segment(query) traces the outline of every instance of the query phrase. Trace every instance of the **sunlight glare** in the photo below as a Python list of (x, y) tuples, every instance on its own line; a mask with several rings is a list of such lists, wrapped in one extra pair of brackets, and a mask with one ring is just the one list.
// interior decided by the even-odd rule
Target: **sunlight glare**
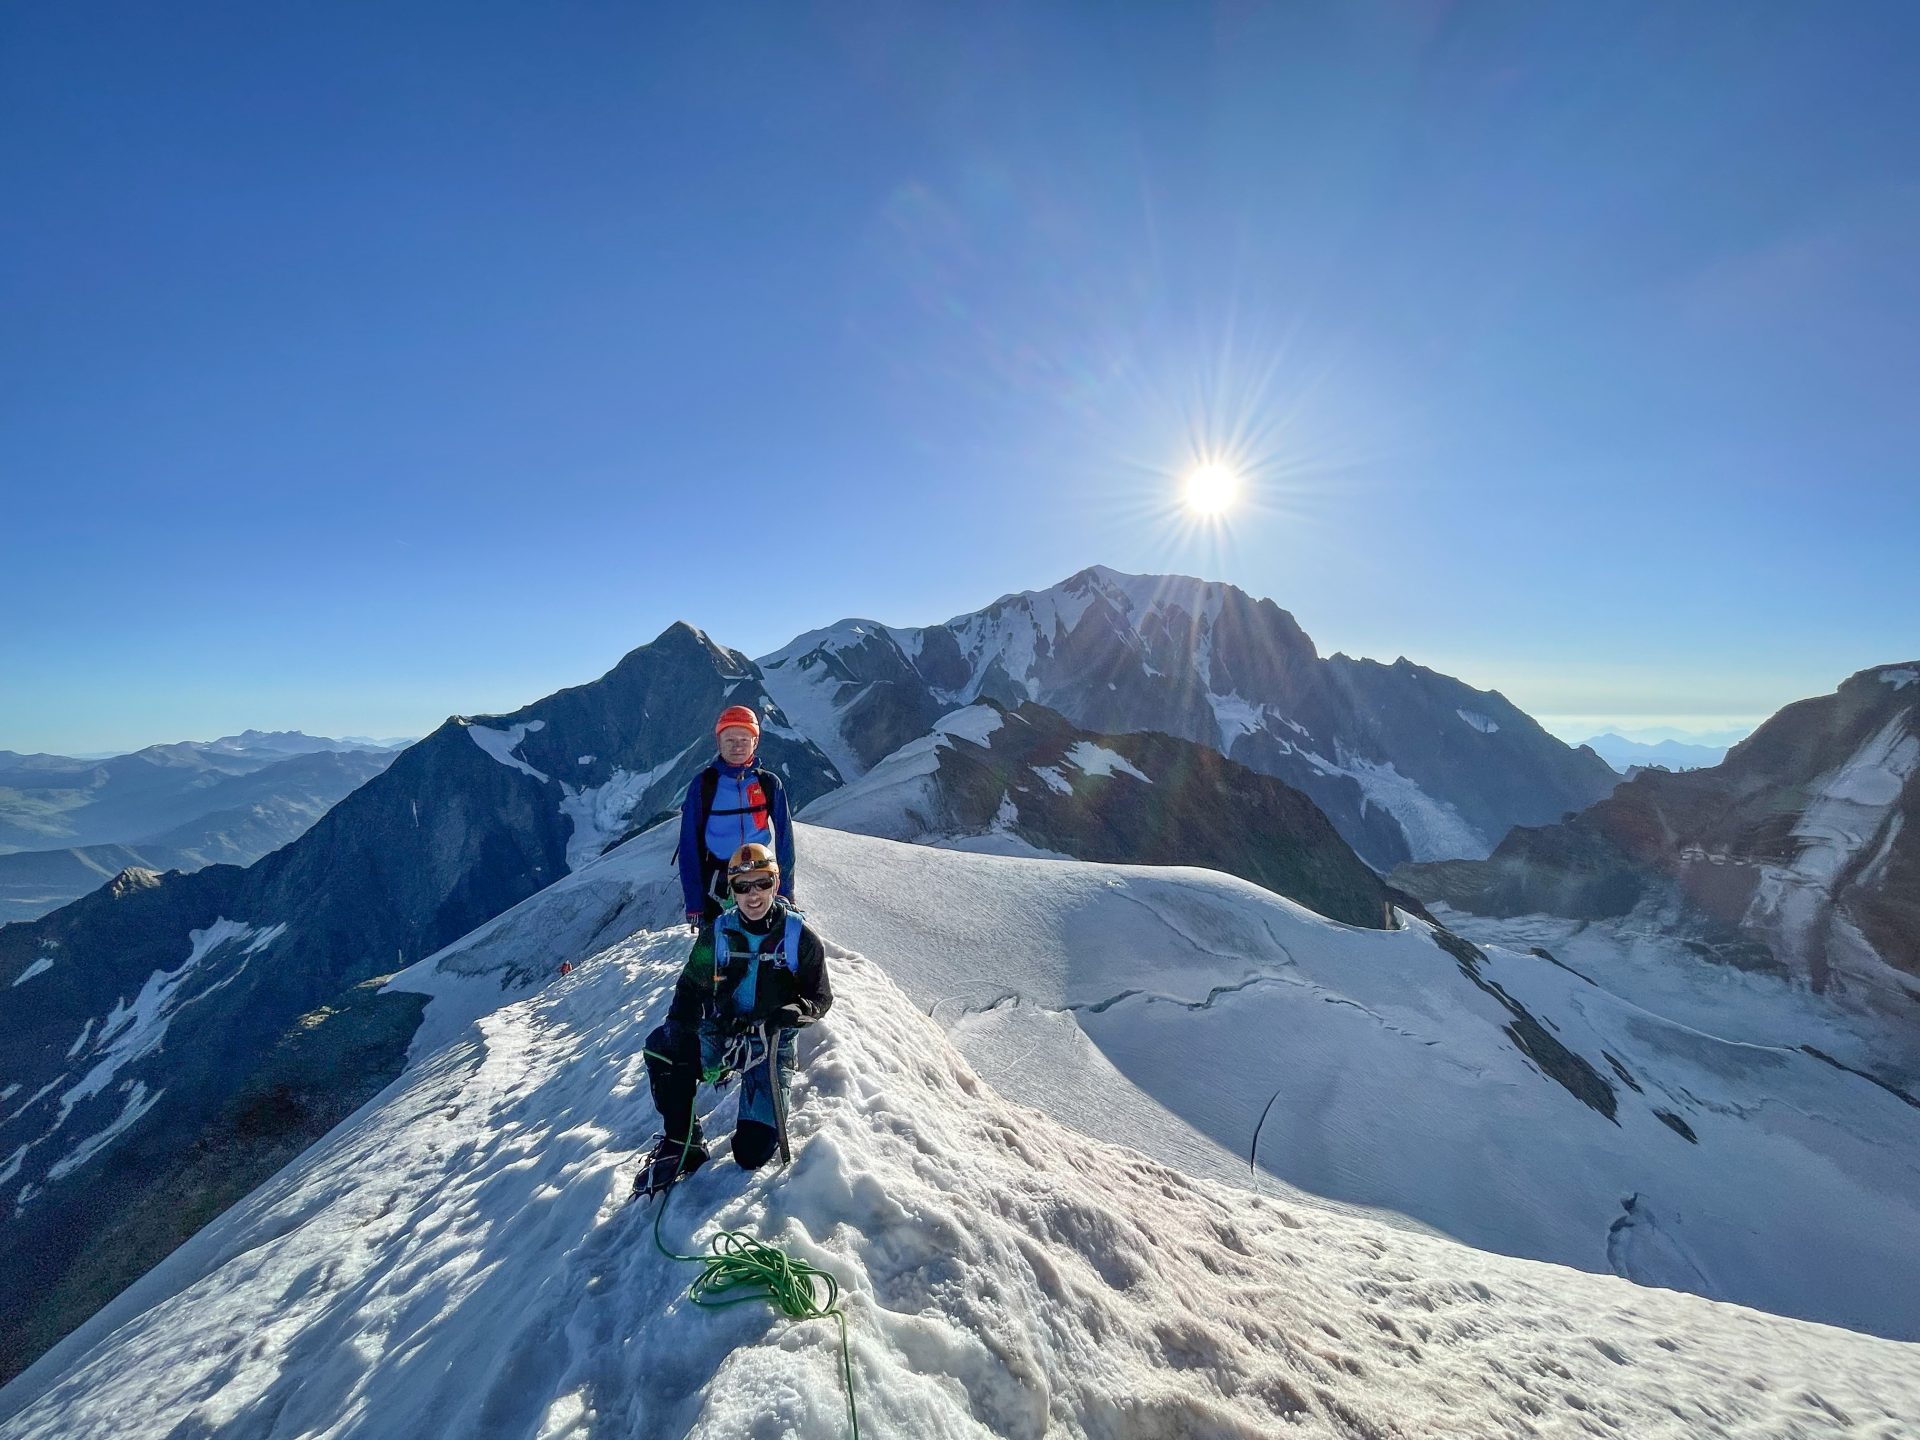
[(1239, 477), (1230, 468), (1217, 462), (1208, 462), (1197, 467), (1189, 473), (1184, 483), (1184, 498), (1188, 509), (1202, 516), (1218, 516), (1224, 514), (1237, 497), (1240, 487)]

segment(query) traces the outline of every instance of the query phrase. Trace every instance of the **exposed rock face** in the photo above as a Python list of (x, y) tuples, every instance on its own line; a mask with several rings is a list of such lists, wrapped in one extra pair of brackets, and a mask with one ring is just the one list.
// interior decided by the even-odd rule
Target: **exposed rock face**
[(1671, 914), (1695, 934), (1707, 953), (1737, 963), (1775, 967), (1819, 990), (1852, 988), (1920, 1001), (1920, 717), (1920, 663), (1872, 668), (1850, 677), (1834, 694), (1790, 704), (1734, 749), (1719, 767), (1678, 773), (1645, 770), (1606, 799), (1562, 824), (1514, 831), (1487, 861), (1406, 866), (1394, 879), (1426, 898), (1490, 916), (1540, 913), (1601, 920), (1641, 910)]
[[(678, 624), (600, 679), (503, 716), (449, 719), (292, 842), (245, 869), (220, 864), (188, 874), (129, 870), (95, 893), (35, 921), (0, 928), (0, 1077), (10, 1087), (0, 1115), (0, 1379), (8, 1375), (397, 1073), (418, 1012), (416, 1002), (367, 984), (438, 949), (568, 872), (651, 811), (671, 806), (712, 751), (711, 720), (727, 702), (770, 708), (751, 661)], [(781, 726), (775, 710), (761, 752), (802, 805), (836, 781), (825, 757)]]
[(1104, 736), (1079, 729), (1055, 712), (1028, 702), (1010, 710), (985, 702), (943, 716), (930, 733), (889, 756), (859, 780), (814, 802), (805, 813), (807, 821), (893, 839), (935, 842), (956, 848), (1051, 854), (1102, 862), (1200, 865), (1240, 876), (1350, 925), (1387, 927), (1395, 895), (1354, 853), (1312, 801), (1283, 782), (1230, 761), (1209, 747), (1156, 732)]
[(1133, 577), (1095, 566), (1050, 589), (1005, 597), (985, 609), (924, 630), (854, 620), (807, 634), (760, 662), (775, 698), (851, 780), (941, 711), (983, 700), (1010, 707), (1035, 700), (1094, 733), (1161, 731), (1211, 748), (1309, 795), (1363, 859), (1383, 870), (1407, 858), (1483, 857), (1513, 824), (1543, 824), (1606, 795), (1620, 779), (1597, 755), (1565, 746), (1495, 692), (1482, 692), (1403, 659), (1389, 666), (1339, 655), (1323, 659), (1289, 613), (1232, 587), (1179, 577)]

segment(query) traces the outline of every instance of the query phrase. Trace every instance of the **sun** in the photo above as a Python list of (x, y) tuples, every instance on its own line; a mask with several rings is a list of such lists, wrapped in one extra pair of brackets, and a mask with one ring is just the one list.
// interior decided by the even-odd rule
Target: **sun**
[(1206, 462), (1190, 471), (1183, 482), (1183, 497), (1188, 510), (1205, 517), (1218, 517), (1230, 509), (1238, 497), (1241, 486), (1239, 476), (1227, 466), (1216, 462)]

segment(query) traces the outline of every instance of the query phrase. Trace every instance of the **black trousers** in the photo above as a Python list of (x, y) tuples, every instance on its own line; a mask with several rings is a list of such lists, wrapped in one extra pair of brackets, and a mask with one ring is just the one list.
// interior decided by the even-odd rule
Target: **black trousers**
[[(653, 1099), (662, 1121), (663, 1132), (670, 1140), (683, 1141), (694, 1125), (693, 1106), (702, 1068), (698, 1032), (694, 1027), (667, 1021), (650, 1033), (646, 1042), (648, 1073)], [(741, 1119), (737, 1125), (732, 1146), (733, 1158), (742, 1169), (754, 1170), (765, 1164), (778, 1149), (778, 1130), (753, 1119)]]

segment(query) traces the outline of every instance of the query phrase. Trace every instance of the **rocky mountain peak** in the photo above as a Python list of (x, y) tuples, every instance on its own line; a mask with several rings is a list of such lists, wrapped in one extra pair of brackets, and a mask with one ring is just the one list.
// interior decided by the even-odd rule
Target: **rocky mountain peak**
[(127, 867), (119, 872), (105, 887), (109, 897), (120, 899), (143, 890), (153, 889), (161, 883), (161, 873), (151, 869), (139, 867)]
[(1920, 796), (1920, 663), (1873, 667), (1852, 676), (1831, 693), (1789, 704), (1731, 750), (1719, 766), (1678, 772), (1643, 770), (1603, 801), (1559, 824), (1514, 830), (1485, 864), (1458, 863), (1409, 867), (1395, 877), (1421, 896), (1487, 915), (1549, 914), (1594, 921), (1643, 914), (1649, 924), (1678, 925), (1699, 936), (1702, 954), (1744, 965), (1763, 965), (1819, 991), (1851, 989), (1905, 1011), (1920, 994)]
[(1047, 706), (1089, 731), (1111, 734), (1157, 731), (1202, 744), (1307, 793), (1365, 860), (1382, 870), (1408, 857), (1484, 855), (1514, 823), (1540, 824), (1604, 795), (1620, 777), (1595, 755), (1568, 749), (1503, 699), (1404, 660), (1393, 666), (1320, 656), (1311, 639), (1287, 610), (1228, 584), (1175, 575), (1132, 575), (1096, 564), (1048, 588), (1004, 595), (981, 610), (916, 630), (853, 620), (806, 635), (762, 660), (767, 686), (786, 714), (832, 757), (843, 779), (853, 780), (948, 709), (987, 700), (1011, 708), (1030, 701)]

